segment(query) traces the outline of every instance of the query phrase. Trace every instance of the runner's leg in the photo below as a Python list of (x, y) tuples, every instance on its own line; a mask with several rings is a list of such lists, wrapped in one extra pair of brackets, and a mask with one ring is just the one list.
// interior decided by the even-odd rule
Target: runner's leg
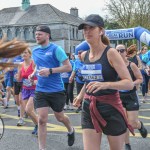
[(46, 125), (48, 120), (48, 117), (49, 107), (44, 107), (40, 108), (37, 108), (38, 118), (38, 137), (39, 145), (39, 149), (45, 149), (46, 147), (46, 143), (47, 129)]

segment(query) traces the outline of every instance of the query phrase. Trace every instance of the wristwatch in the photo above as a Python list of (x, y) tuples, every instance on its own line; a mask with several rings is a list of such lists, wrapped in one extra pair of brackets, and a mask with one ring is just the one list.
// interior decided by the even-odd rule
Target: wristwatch
[(53, 72), (52, 71), (52, 68), (49, 68), (50, 76)]

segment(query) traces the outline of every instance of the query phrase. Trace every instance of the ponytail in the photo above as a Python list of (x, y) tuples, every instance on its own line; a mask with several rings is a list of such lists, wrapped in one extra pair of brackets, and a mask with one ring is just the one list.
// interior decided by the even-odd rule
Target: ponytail
[(108, 45), (110, 45), (110, 41), (108, 37), (104, 35), (102, 35), (101, 39), (103, 43), (103, 44)]

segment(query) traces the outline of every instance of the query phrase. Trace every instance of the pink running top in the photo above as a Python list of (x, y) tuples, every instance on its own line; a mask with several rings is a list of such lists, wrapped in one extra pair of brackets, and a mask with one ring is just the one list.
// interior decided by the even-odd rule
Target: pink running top
[[(34, 69), (33, 65), (33, 61), (32, 60), (29, 66), (30, 67), (25, 68), (24, 65), (24, 61), (21, 68), (21, 77), (23, 81), (23, 88), (28, 89), (35, 89), (35, 85), (32, 84), (32, 83), (28, 78), (29, 75), (33, 73)], [(35, 76), (33, 80), (37, 80), (37, 79)]]

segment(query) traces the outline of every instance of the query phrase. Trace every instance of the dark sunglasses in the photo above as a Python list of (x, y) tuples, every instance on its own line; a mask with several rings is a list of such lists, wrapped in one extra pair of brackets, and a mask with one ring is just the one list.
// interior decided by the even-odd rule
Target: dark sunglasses
[(118, 52), (123, 53), (125, 52), (125, 49), (117, 49)]
[(78, 51), (79, 56), (83, 51)]

